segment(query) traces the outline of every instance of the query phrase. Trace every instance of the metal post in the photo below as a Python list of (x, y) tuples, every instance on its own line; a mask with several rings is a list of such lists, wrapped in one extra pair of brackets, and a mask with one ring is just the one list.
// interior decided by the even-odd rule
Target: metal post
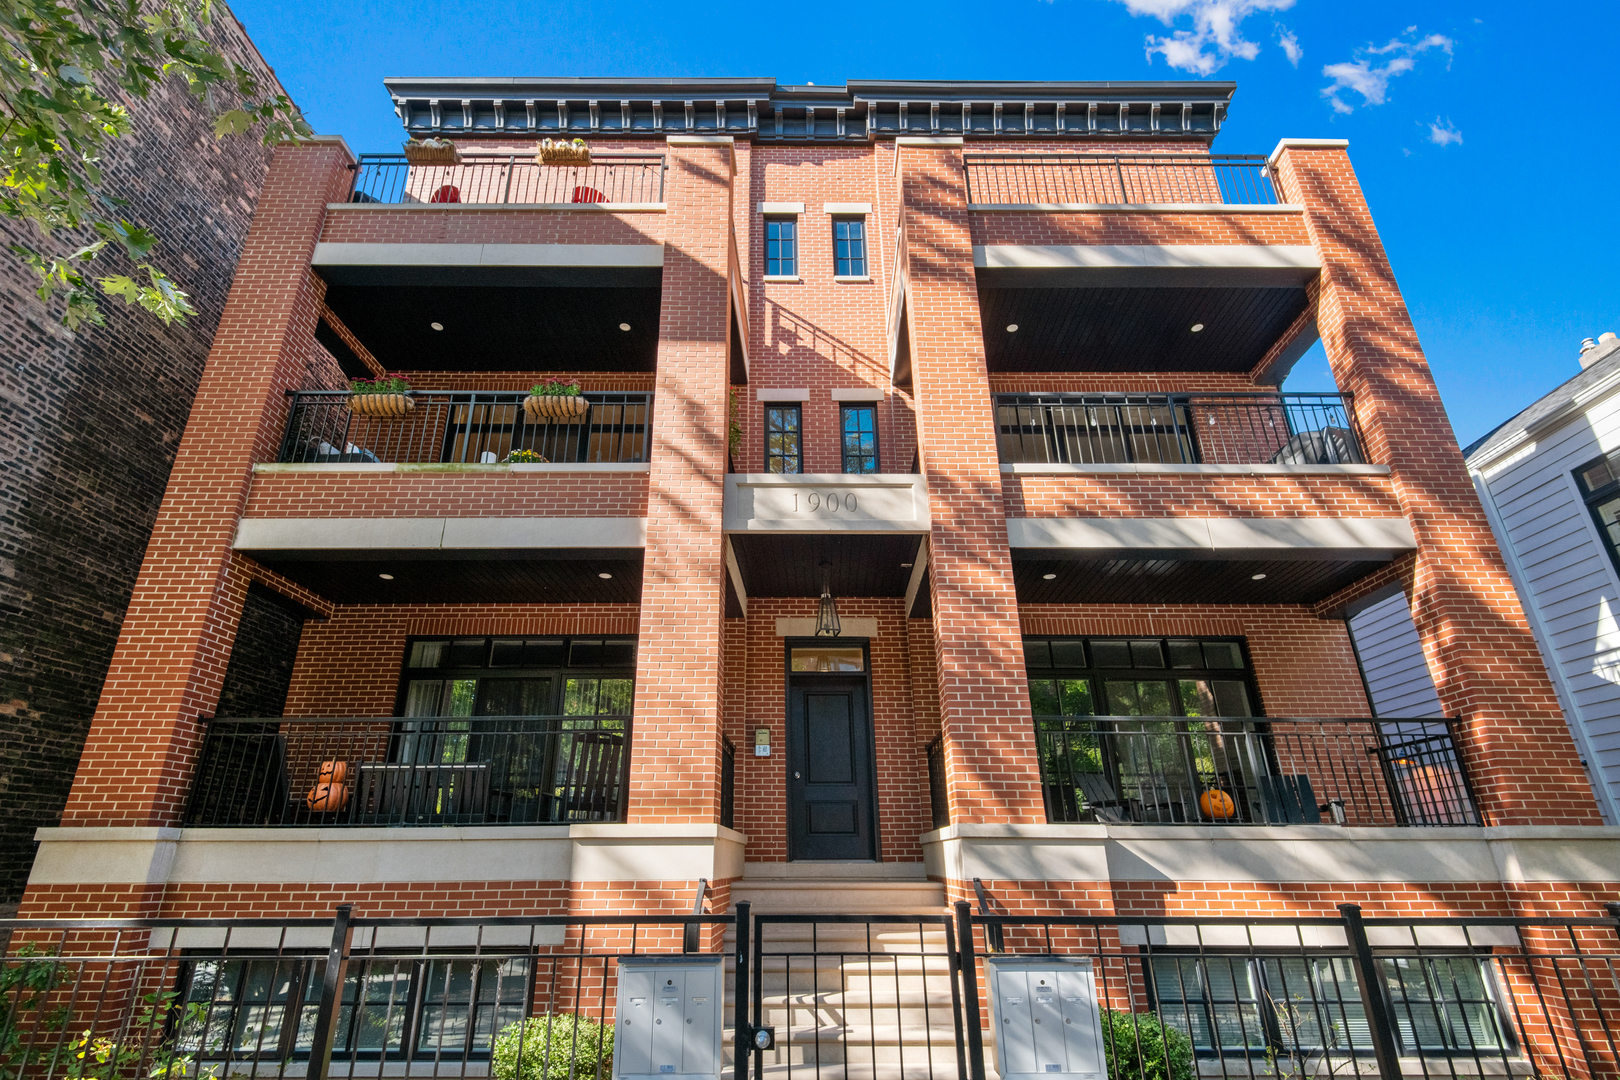
[(734, 1062), (733, 1075), (739, 1079), (747, 1076), (752, 1046), (752, 1031), (749, 1019), (751, 944), (750, 940), (751, 922), (749, 901), (744, 900), (734, 904), (735, 922), (735, 976), (733, 1025), (734, 1029)]
[(1381, 969), (1371, 950), (1362, 919), (1360, 906), (1355, 904), (1339, 904), (1338, 908), (1344, 920), (1347, 939), (1353, 951), (1358, 975), (1358, 984), (1380, 1077), (1384, 1080), (1399, 1080), (1402, 1076), (1387, 990)]
[(963, 985), (963, 1002), (967, 1027), (968, 1063), (970, 1080), (986, 1080), (977, 970), (973, 939), (971, 908), (967, 901), (961, 899), (955, 903), (959, 953)]
[(336, 907), (332, 940), (327, 958), (313, 1036), (308, 1074), (309, 1080), (328, 1080), (338, 1011), (352, 937), (351, 917), (353, 905), (343, 904)]

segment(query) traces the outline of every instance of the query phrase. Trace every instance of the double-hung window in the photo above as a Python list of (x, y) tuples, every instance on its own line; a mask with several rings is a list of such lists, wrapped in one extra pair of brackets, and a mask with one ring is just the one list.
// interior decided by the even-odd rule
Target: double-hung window
[(1620, 572), (1620, 449), (1583, 465), (1575, 470), (1576, 480), (1602, 537), (1604, 546), (1616, 569)]
[(779, 474), (797, 474), (802, 472), (801, 407), (798, 403), (769, 403), (764, 409), (765, 457), (765, 472)]
[(843, 404), (840, 409), (842, 460), (842, 472), (847, 473), (875, 473), (879, 471), (878, 441), (875, 404), (867, 402)]
[(858, 217), (833, 218), (834, 235), (835, 275), (839, 277), (867, 277), (866, 241), (863, 218)]
[(770, 217), (765, 220), (766, 236), (766, 252), (765, 275), (769, 277), (793, 277), (798, 275), (797, 246), (797, 219), (793, 217)]

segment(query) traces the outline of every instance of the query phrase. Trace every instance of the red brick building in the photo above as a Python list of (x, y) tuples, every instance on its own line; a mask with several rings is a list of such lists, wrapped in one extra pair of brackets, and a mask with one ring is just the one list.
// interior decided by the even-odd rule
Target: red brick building
[[(326, 915), (342, 901), (369, 915), (689, 911), (700, 878), (712, 903), (880, 912), (976, 898), (1017, 913), (1330, 914), (1346, 900), (1376, 914), (1593, 915), (1620, 894), (1620, 830), (1605, 828), (1457, 446), (1343, 141), (1285, 139), (1267, 157), (1212, 154), (1234, 88), (1230, 83), (776, 85), (768, 80), (415, 80), (387, 84), (408, 133), (451, 140), (456, 160), (416, 165), (317, 139), (275, 153), (60, 828), (44, 830), (22, 914), (98, 916)], [(1407, 593), (1448, 723), (1372, 717), (1344, 618), (1398, 589)], [(218, 715), (235, 682), (262, 678), (237, 629), (248, 596), (270, 596), (303, 621), (282, 717)], [(1278, 392), (1293, 360), (1320, 338), (1338, 384), (1304, 396)], [(413, 393), (392, 406), (347, 396), (348, 377), (403, 372)], [(536, 138), (586, 140), (588, 163), (537, 164)], [(529, 398), (548, 379), (579, 386), (577, 395)]]

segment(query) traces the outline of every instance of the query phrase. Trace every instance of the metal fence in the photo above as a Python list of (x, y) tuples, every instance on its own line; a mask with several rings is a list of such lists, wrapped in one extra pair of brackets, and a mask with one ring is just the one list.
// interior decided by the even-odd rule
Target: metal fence
[(184, 821), (190, 826), (348, 826), (509, 825), (623, 821), (633, 723), (629, 717), (507, 716), (467, 718), (294, 718), (212, 719), (207, 722)]
[(1266, 157), (1259, 155), (1164, 154), (1120, 155), (1083, 153), (966, 153), (964, 159), (969, 204), (982, 205), (1076, 205), (1167, 204), (1274, 205), (1280, 203)]
[(532, 420), (524, 413), (525, 392), (489, 391), (416, 391), (409, 394), (410, 412), (398, 419), (355, 414), (347, 391), (290, 391), (290, 413), (277, 461), (285, 463), (501, 463), (514, 451), (531, 451), (551, 463), (593, 462), (598, 463), (648, 461), (653, 394), (637, 392), (593, 392), (582, 395), (591, 404), (588, 413), (577, 422)]
[(1291, 464), (1295, 465), (1360, 464), (1366, 462), (1355, 430), (1351, 395), (1340, 394), (1231, 394), (1113, 395), (996, 395), (995, 402), (1000, 459), (1006, 463)]
[(464, 204), (497, 205), (528, 204), (661, 203), (664, 197), (665, 157), (662, 153), (593, 151), (591, 165), (539, 165), (532, 150), (523, 152), (462, 154), (459, 165), (410, 165), (402, 154), (361, 154), (351, 202), (395, 204)]
[(1224, 825), (1339, 824), (1357, 826), (1463, 826), (1483, 823), (1449, 721), (1377, 719), (1248, 719), (1036, 716), (1036, 740), (1048, 822), (1173, 823)]

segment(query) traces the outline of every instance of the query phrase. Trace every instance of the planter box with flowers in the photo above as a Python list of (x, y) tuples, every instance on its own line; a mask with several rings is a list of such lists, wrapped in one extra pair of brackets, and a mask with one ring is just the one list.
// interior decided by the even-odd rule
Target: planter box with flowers
[(541, 423), (559, 422), (572, 423), (582, 420), (589, 411), (589, 402), (580, 393), (579, 383), (564, 383), (558, 380), (551, 380), (532, 388), (524, 403), (525, 416), (532, 422)]
[(462, 163), (455, 144), (448, 140), (430, 138), (423, 140), (410, 139), (404, 143), (403, 151), (408, 163), (414, 166), (456, 166)]
[(568, 140), (547, 138), (540, 141), (537, 148), (537, 159), (540, 165), (576, 165), (587, 166), (591, 164), (591, 155), (588, 145), (581, 139)]
[(512, 465), (537, 464), (549, 464), (548, 459), (535, 451), (523, 449), (511, 451), (500, 463)]
[(404, 419), (415, 409), (415, 402), (410, 398), (411, 386), (400, 374), (388, 374), (372, 380), (359, 379), (350, 381), (350, 395), (348, 401), (351, 412), (358, 415), (381, 419)]

